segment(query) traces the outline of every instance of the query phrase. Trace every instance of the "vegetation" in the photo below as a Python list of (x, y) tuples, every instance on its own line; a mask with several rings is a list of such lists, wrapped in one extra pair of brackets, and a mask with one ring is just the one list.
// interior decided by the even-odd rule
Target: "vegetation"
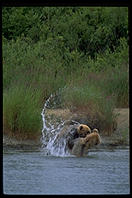
[(129, 48), (128, 43), (128, 7), (2, 7), (2, 13), (3, 65), (3, 102), (4, 106), (3, 110), (4, 128), (4, 132), (13, 135), (24, 138), (29, 138), (38, 136), (41, 132), (42, 127), (41, 112), (44, 103), (51, 93), (55, 93), (60, 88), (66, 87), (61, 93), (62, 99), (62, 108), (68, 107), (72, 111), (81, 111), (100, 116), (109, 126), (113, 121), (113, 108), (118, 107), (129, 107), (128, 94), (128, 66), (129, 68), (128, 52)]

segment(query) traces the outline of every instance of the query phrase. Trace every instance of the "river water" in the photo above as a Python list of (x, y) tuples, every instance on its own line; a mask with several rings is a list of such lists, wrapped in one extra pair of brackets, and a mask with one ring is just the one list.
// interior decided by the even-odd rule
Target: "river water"
[(63, 195), (73, 194), (77, 195), (90, 194), (130, 194), (129, 163), (129, 149), (121, 149), (107, 150), (101, 149), (103, 150), (93, 151), (89, 152), (88, 156), (79, 158), (74, 156), (69, 156), (61, 157), (45, 155), (44, 151), (21, 151), (13, 150), (5, 151), (3, 155), (3, 188), (4, 194), (38, 194)]

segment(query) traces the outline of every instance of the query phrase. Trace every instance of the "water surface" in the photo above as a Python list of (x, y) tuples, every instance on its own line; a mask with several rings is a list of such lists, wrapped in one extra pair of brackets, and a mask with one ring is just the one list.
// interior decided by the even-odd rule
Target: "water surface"
[(52, 195), (59, 194), (117, 194), (130, 194), (129, 173), (129, 149), (117, 149), (115, 150), (103, 150), (90, 152), (88, 156), (79, 158), (72, 156), (63, 157), (47, 156), (41, 151), (37, 152), (11, 151), (5, 152), (3, 156), (3, 188), (5, 194), (48, 194)]

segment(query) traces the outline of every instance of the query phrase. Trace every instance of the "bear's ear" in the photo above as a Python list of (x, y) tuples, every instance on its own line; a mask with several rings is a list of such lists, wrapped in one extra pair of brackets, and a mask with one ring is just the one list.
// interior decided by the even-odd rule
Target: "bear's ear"
[(83, 126), (80, 126), (80, 130), (84, 129), (83, 128)]
[(99, 130), (95, 128), (94, 130), (93, 128), (93, 132), (99, 133)]

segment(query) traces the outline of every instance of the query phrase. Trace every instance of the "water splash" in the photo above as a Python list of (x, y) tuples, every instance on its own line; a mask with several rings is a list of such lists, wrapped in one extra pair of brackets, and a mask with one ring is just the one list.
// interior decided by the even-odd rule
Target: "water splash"
[(52, 123), (52, 122), (48, 116), (46, 116), (46, 109), (50, 108), (52, 105), (52, 107), (56, 105), (56, 100), (55, 102), (56, 95), (60, 92), (60, 89), (57, 93), (57, 94), (51, 94), (49, 98), (46, 101), (44, 105), (43, 109), (41, 113), (43, 124), (42, 133), (42, 137), (41, 139), (42, 143), (42, 147), (46, 152), (49, 155), (62, 156), (66, 156), (70, 155), (70, 154), (66, 148), (66, 140), (63, 138), (62, 138), (58, 140), (57, 141), (57, 137), (59, 133), (63, 128), (67, 122), (69, 120), (60, 120), (60, 122), (58, 123)]
[(46, 101), (44, 105), (44, 107), (41, 114), (43, 123), (42, 134), (43, 145), (45, 145), (47, 141), (48, 136), (48, 132), (54, 129), (53, 128), (53, 127), (50, 123), (50, 127), (48, 127), (46, 122), (45, 113), (47, 107), (50, 101), (50, 99), (54, 96), (51, 94), (50, 96)]
[(51, 155), (60, 156), (64, 156), (62, 157), (69, 155), (69, 153), (67, 149), (66, 148), (66, 141), (63, 137), (61, 140), (57, 141), (56, 142), (58, 134), (56, 134), (52, 139), (51, 137), (48, 143), (46, 148), (47, 148)]

